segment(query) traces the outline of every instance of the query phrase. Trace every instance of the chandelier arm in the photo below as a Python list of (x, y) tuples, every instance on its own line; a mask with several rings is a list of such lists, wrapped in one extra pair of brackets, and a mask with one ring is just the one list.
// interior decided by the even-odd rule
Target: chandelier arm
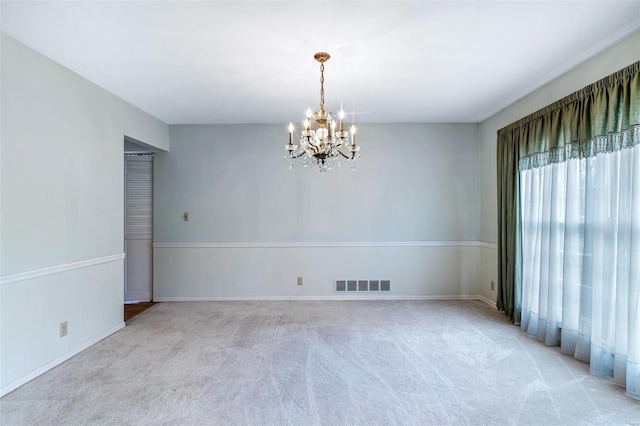
[(352, 153), (351, 157), (348, 156), (343, 153), (340, 149), (336, 149), (337, 152), (343, 157), (348, 160), (350, 160), (354, 159), (355, 155), (355, 151), (354, 153)]
[(307, 142), (308, 146), (311, 147), (314, 152), (314, 154), (318, 154), (319, 153), (319, 149), (317, 145), (316, 144), (312, 142), (312, 138), (310, 138)]
[(291, 158), (294, 159), (298, 158), (306, 154), (306, 153), (307, 152), (303, 151), (299, 153), (294, 155), (291, 155)]
[(316, 145), (315, 142), (315, 138), (313, 137), (307, 137), (307, 139), (306, 141), (308, 145), (314, 147), (315, 149)]

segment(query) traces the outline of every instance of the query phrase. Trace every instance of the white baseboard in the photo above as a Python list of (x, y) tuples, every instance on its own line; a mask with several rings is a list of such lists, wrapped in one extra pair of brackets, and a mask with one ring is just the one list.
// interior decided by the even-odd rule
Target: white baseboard
[(335, 296), (256, 296), (236, 297), (232, 296), (214, 297), (154, 297), (154, 302), (194, 302), (217, 301), (342, 301), (365, 300), (480, 300), (485, 302), (491, 304), (490, 300), (478, 295), (435, 295), (433, 296), (425, 295), (337, 295)]
[(100, 335), (81, 345), (66, 353), (34, 371), (13, 382), (8, 384), (0, 389), (0, 397), (1, 397), (11, 392), (21, 386), (59, 365), (79, 353), (114, 333), (125, 327), (125, 323), (123, 321), (122, 323)]
[(496, 308), (496, 302), (481, 295), (479, 295), (475, 298), (482, 301), (494, 308)]

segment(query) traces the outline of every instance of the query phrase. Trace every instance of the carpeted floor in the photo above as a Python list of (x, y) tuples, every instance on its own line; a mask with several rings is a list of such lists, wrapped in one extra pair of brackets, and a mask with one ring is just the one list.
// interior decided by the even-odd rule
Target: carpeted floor
[(1, 425), (165, 424), (170, 425), (400, 425), (459, 424), (532, 425), (581, 424), (640, 425), (640, 402), (625, 396), (624, 390), (609, 379), (590, 376), (587, 365), (560, 354), (557, 348), (549, 348), (524, 335), (493, 308), (479, 301), (271, 301), (267, 302), (190, 302), (159, 303), (130, 321), (127, 327), (32, 381), (0, 400)]

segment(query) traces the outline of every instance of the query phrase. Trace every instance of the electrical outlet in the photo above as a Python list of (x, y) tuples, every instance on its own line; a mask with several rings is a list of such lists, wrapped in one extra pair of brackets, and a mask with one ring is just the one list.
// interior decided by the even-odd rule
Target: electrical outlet
[(190, 213), (188, 212), (184, 212), (183, 215), (183, 221), (190, 221)]
[(491, 290), (495, 290), (495, 285), (494, 281), (491, 281)]
[(62, 322), (61, 322), (59, 326), (59, 333), (61, 338), (67, 335), (68, 333), (68, 322), (66, 321)]
[(302, 276), (298, 276), (297, 279), (297, 285), (302, 286), (303, 284), (303, 278)]

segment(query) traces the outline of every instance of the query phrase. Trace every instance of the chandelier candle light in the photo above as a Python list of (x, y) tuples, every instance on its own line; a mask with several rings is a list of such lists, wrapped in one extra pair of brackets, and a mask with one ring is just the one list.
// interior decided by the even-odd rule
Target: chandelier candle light
[[(360, 147), (356, 145), (355, 138), (356, 130), (355, 126), (351, 126), (350, 132), (344, 130), (344, 111), (339, 112), (339, 130), (336, 131), (336, 121), (333, 120), (332, 114), (324, 111), (324, 63), (330, 59), (330, 54), (321, 51), (313, 56), (320, 63), (321, 79), (321, 94), (320, 111), (314, 112), (308, 109), (306, 115), (306, 119), (303, 124), (303, 128), (300, 133), (299, 145), (293, 144), (294, 132), (293, 122), (289, 126), (289, 143), (284, 147), (288, 154), (284, 157), (289, 158), (289, 168), (293, 169), (293, 159), (304, 157), (303, 164), (305, 168), (309, 165), (313, 168), (318, 167), (321, 173), (340, 165), (340, 156), (349, 161), (360, 158), (359, 151)], [(348, 149), (349, 154), (342, 153), (341, 147)], [(314, 130), (311, 121), (313, 116), (316, 125)], [(351, 169), (355, 171), (355, 165), (352, 161)]]

